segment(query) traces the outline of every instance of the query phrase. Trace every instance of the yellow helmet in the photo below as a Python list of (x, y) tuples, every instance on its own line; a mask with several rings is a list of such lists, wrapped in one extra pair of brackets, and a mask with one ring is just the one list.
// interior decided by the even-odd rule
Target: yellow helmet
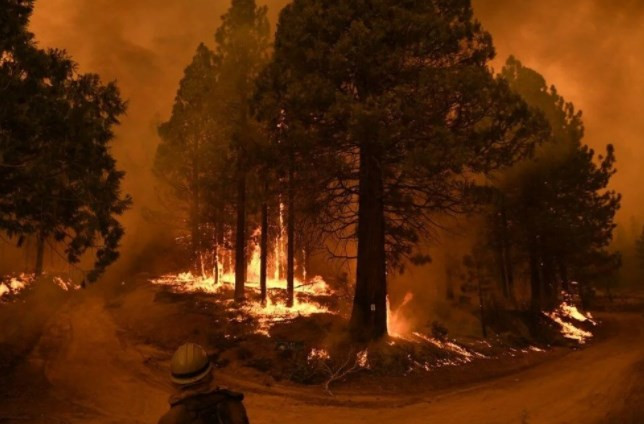
[(205, 350), (199, 345), (192, 343), (188, 343), (179, 347), (172, 357), (171, 364), (171, 380), (175, 383), (181, 385), (188, 385), (196, 383), (208, 376), (212, 368), (212, 365)]

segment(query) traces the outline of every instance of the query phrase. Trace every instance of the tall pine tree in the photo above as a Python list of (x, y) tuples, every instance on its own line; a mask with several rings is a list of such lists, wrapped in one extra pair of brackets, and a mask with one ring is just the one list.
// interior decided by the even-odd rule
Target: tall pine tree
[(222, 24), (215, 34), (216, 48), (215, 53), (221, 65), (221, 70), (218, 91), (218, 113), (227, 118), (226, 126), (230, 139), (231, 158), (234, 164), (234, 178), (236, 190), (235, 271), (235, 301), (243, 301), (247, 261), (246, 253), (247, 235), (247, 185), (248, 173), (252, 160), (251, 156), (252, 147), (259, 137), (259, 128), (252, 118), (250, 107), (256, 79), (268, 59), (270, 40), (270, 31), (267, 15), (267, 7), (257, 7), (255, 0), (233, 0), (230, 8), (222, 18)]
[(490, 36), (473, 17), (470, 1), (401, 2), (390, 0), (352, 1), (332, 1), (296, 0), (281, 13), (276, 39), (274, 58), (269, 68), (266, 85), (274, 122), (279, 112), (285, 114), (299, 161), (318, 173), (318, 185), (309, 187), (309, 192), (316, 194), (319, 208), (328, 230), (341, 237), (351, 237), (357, 240), (356, 290), (351, 320), (352, 333), (360, 339), (374, 339), (386, 334), (387, 270), (400, 269), (407, 258), (422, 263), (426, 258), (416, 248), (431, 227), (433, 213), (455, 213), (467, 210), (467, 198), (477, 175), (497, 169), (529, 154), (535, 142), (543, 136), (545, 125), (501, 79), (494, 78), (487, 64), (494, 54)]
[(42, 272), (44, 247), (48, 241), (62, 244), (69, 262), (76, 263), (88, 249), (95, 249), (95, 263), (87, 278), (93, 282), (118, 256), (118, 246), (124, 230), (116, 218), (127, 209), (132, 199), (121, 194), (120, 185), (124, 173), (118, 170), (109, 150), (114, 128), (126, 108), (114, 83), (103, 85), (97, 75), (76, 73), (76, 65), (63, 51), (38, 49), (26, 27), (33, 8), (33, 1), (3, 0), (0, 4), (0, 18), (3, 34), (0, 43), (0, 228), (18, 239), (18, 245), (27, 236), (36, 236), (38, 249), (35, 270), (37, 275)]
[(615, 156), (613, 147), (608, 145), (605, 153), (596, 160), (594, 151), (583, 143), (584, 128), (580, 113), (560, 96), (554, 87), (548, 87), (543, 77), (511, 57), (502, 71), (502, 75), (526, 101), (545, 115), (552, 129), (547, 142), (540, 146), (534, 158), (519, 164), (499, 179), (503, 208), (497, 210), (497, 216), (502, 212), (505, 231), (503, 244), (513, 243), (515, 253), (524, 258), (529, 270), (532, 293), (532, 309), (536, 312), (555, 305), (561, 289), (569, 290), (571, 281), (580, 281), (582, 295), (588, 292), (590, 281), (618, 266), (620, 257), (607, 251), (615, 227), (614, 216), (620, 204), (620, 195), (607, 187), (615, 171)]
[(155, 175), (171, 189), (171, 208), (179, 211), (181, 220), (186, 222), (190, 238), (190, 249), (193, 268), (201, 268), (200, 258), (203, 248), (211, 248), (212, 232), (207, 231), (208, 210), (221, 210), (222, 196), (211, 195), (215, 190), (219, 195), (226, 176), (228, 149), (227, 140), (219, 129), (214, 110), (219, 69), (218, 61), (214, 53), (203, 44), (199, 44), (191, 64), (186, 69), (177, 92), (171, 118), (159, 127), (161, 142), (157, 149), (154, 167)]

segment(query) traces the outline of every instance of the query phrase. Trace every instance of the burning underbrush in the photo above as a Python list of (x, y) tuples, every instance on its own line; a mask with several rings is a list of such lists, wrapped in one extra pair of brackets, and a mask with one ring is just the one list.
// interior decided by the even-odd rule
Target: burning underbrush
[[(272, 286), (268, 291), (268, 299), (265, 305), (260, 302), (258, 286), (251, 284), (247, 289), (247, 302), (237, 305), (232, 301), (234, 286), (224, 280), (219, 283), (208, 277), (193, 277), (190, 273), (174, 276), (165, 276), (151, 280), (154, 285), (163, 287), (155, 299), (165, 302), (180, 302), (199, 314), (202, 321), (209, 322), (208, 328), (198, 341), (207, 345), (210, 350), (215, 352), (216, 361), (220, 367), (236, 364), (257, 371), (275, 381), (290, 381), (302, 384), (321, 384), (329, 393), (334, 385), (349, 378), (368, 375), (375, 378), (420, 375), (444, 368), (467, 364), (494, 356), (489, 344), (475, 342), (467, 344), (447, 338), (447, 330), (438, 325), (419, 331), (413, 331), (400, 311), (413, 299), (410, 294), (395, 311), (389, 311), (388, 318), (391, 335), (378, 342), (365, 345), (352, 343), (347, 330), (347, 305), (340, 304), (334, 292), (320, 277), (307, 284), (298, 284), (295, 303), (291, 309), (286, 304), (286, 290)], [(191, 319), (182, 314), (186, 322)], [(189, 329), (177, 333), (189, 333)]]
[(557, 308), (550, 312), (545, 312), (544, 315), (558, 325), (562, 336), (568, 340), (580, 344), (584, 344), (593, 337), (592, 328), (598, 325), (590, 313), (582, 314), (569, 298), (564, 297), (564, 300)]
[[(298, 281), (295, 287), (296, 291), (292, 307), (287, 305), (287, 295), (285, 289), (277, 287), (280, 281), (271, 280), (268, 285), (266, 302), (261, 302), (259, 285), (251, 283), (246, 285), (247, 297), (246, 301), (240, 305), (236, 305), (231, 298), (234, 290), (233, 280), (229, 278), (222, 278), (218, 281), (212, 276), (194, 276), (190, 273), (183, 273), (176, 275), (167, 275), (151, 280), (153, 284), (165, 286), (175, 293), (200, 293), (213, 295), (238, 322), (251, 321), (255, 323), (255, 333), (270, 337), (270, 330), (275, 324), (289, 321), (299, 317), (309, 317), (316, 314), (327, 314), (337, 310), (337, 303), (332, 291), (324, 280), (320, 277), (316, 277), (305, 283)], [(280, 286), (285, 287), (285, 282)]]
[[(592, 337), (588, 327), (596, 325), (591, 317), (582, 313), (570, 302), (564, 302), (552, 312), (542, 314), (538, 327), (546, 327), (550, 333), (543, 337), (535, 336), (529, 327), (530, 315), (502, 316), (497, 320), (504, 324), (492, 329), (489, 339), (451, 339), (445, 327), (435, 322), (423, 328), (415, 328), (406, 319), (405, 309), (414, 297), (409, 293), (393, 311), (388, 305), (388, 324), (390, 336), (368, 345), (353, 344), (347, 330), (348, 306), (321, 277), (296, 282), (295, 299), (292, 307), (287, 306), (286, 281), (276, 278), (268, 281), (267, 302), (261, 303), (259, 285), (252, 282), (246, 286), (246, 301), (240, 304), (233, 302), (234, 285), (232, 275), (198, 276), (186, 273), (164, 276), (150, 280), (157, 289), (154, 301), (181, 303), (199, 318), (192, 330), (183, 328), (173, 332), (178, 337), (193, 333), (192, 339), (207, 346), (220, 368), (249, 369), (272, 382), (287, 381), (310, 385), (322, 385), (329, 394), (341, 382), (388, 378), (408, 378), (413, 375), (458, 373), (460, 368), (477, 369), (483, 363), (499, 363), (521, 357), (542, 354), (545, 346), (570, 343), (582, 344)], [(165, 348), (172, 349), (180, 340), (166, 340)], [(166, 325), (158, 334), (173, 334), (172, 330)], [(180, 321), (187, 323), (192, 320), (182, 311)]]
[(29, 287), (34, 281), (34, 275), (21, 273), (22, 274), (4, 276), (0, 281), (0, 301), (9, 301), (16, 298), (19, 294)]
[[(20, 273), (0, 276), (0, 303), (10, 303), (19, 299), (25, 296), (35, 287), (37, 280), (34, 274)], [(78, 289), (80, 287), (73, 283), (70, 279), (60, 276), (45, 274), (38, 279), (40, 282), (51, 283), (62, 290), (67, 291)]]

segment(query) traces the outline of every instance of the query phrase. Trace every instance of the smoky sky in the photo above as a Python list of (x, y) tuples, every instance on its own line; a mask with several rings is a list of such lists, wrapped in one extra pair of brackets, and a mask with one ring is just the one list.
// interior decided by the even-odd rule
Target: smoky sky
[[(619, 172), (612, 186), (624, 194), (623, 208), (618, 218), (621, 222), (638, 216), (644, 209), (643, 161), (644, 107), (644, 57), (640, 48), (644, 45), (644, 2), (640, 0), (609, 1), (605, 0), (543, 0), (538, 2), (509, 0), (474, 0), (475, 13), (493, 36), (498, 55), (493, 65), (498, 70), (507, 56), (513, 54), (527, 65), (536, 69), (568, 99), (584, 112), (587, 143), (600, 151), (608, 142), (616, 145)], [(213, 33), (229, 4), (229, 0), (38, 0), (31, 26), (41, 46), (65, 48), (79, 64), (80, 71), (99, 73), (104, 80), (116, 80), (129, 104), (128, 112), (117, 132), (113, 152), (127, 174), (123, 188), (134, 196), (136, 206), (124, 217), (127, 233), (123, 248), (137, 248), (148, 239), (150, 229), (141, 217), (141, 207), (155, 203), (154, 182), (151, 169), (157, 143), (156, 126), (169, 115), (178, 81), (200, 41), (213, 45)], [(274, 29), (275, 17), (288, 0), (265, 0)]]

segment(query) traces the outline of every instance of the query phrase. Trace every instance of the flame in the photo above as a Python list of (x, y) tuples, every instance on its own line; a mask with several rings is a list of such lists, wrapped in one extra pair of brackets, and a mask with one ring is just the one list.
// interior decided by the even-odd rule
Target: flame
[(387, 326), (389, 335), (393, 337), (407, 339), (411, 332), (411, 323), (406, 318), (403, 313), (403, 310), (406, 305), (413, 300), (413, 294), (409, 291), (405, 296), (402, 303), (394, 312), (391, 307), (388, 295), (386, 300), (387, 308)]
[(63, 290), (66, 291), (75, 290), (79, 290), (80, 286), (76, 285), (70, 280), (65, 280), (60, 277), (57, 276), (53, 277), (53, 282)]
[(368, 361), (368, 351), (366, 348), (365, 350), (358, 352), (356, 359), (357, 361), (357, 365), (361, 368), (369, 369), (370, 365)]
[(35, 276), (32, 274), (26, 274), (22, 273), (15, 277), (10, 277), (6, 280), (0, 282), (0, 299), (9, 295), (16, 295), (22, 291), (27, 287), (35, 280)]
[[(266, 284), (269, 294), (265, 304), (255, 301), (246, 303), (239, 308), (240, 313), (254, 317), (258, 324), (257, 333), (270, 336), (270, 328), (273, 324), (303, 316), (331, 312), (328, 308), (309, 298), (331, 297), (334, 293), (320, 275), (308, 278), (306, 268), (301, 266), (303, 278), (295, 278), (294, 284), (296, 293), (292, 307), (271, 298), (272, 293), (286, 290), (287, 285), (286, 274), (286, 245), (283, 224), (284, 205), (280, 205), (280, 226), (270, 262)], [(169, 274), (150, 280), (153, 284), (169, 286), (174, 292), (187, 293), (200, 292), (214, 294), (233, 289), (235, 278), (233, 253), (217, 245), (210, 254), (215, 264), (211, 273), (204, 266), (204, 256), (200, 255), (201, 275), (195, 275), (190, 272), (175, 274)], [(247, 270), (246, 289), (258, 293), (260, 288), (261, 249), (259, 243), (262, 228), (258, 228), (251, 234), (250, 241), (251, 252)], [(224, 240), (224, 246), (228, 244)]]
[(307, 361), (310, 363), (316, 361), (325, 361), (330, 359), (330, 355), (327, 350), (320, 348), (312, 348), (307, 357)]
[(575, 305), (571, 304), (564, 300), (558, 308), (548, 313), (544, 312), (544, 314), (558, 324), (561, 328), (561, 332), (564, 337), (568, 339), (577, 341), (578, 343), (583, 344), (589, 339), (593, 337), (592, 333), (577, 327), (569, 321), (574, 321), (584, 323), (589, 323), (593, 325), (597, 325), (590, 314), (585, 315), (580, 312)]

